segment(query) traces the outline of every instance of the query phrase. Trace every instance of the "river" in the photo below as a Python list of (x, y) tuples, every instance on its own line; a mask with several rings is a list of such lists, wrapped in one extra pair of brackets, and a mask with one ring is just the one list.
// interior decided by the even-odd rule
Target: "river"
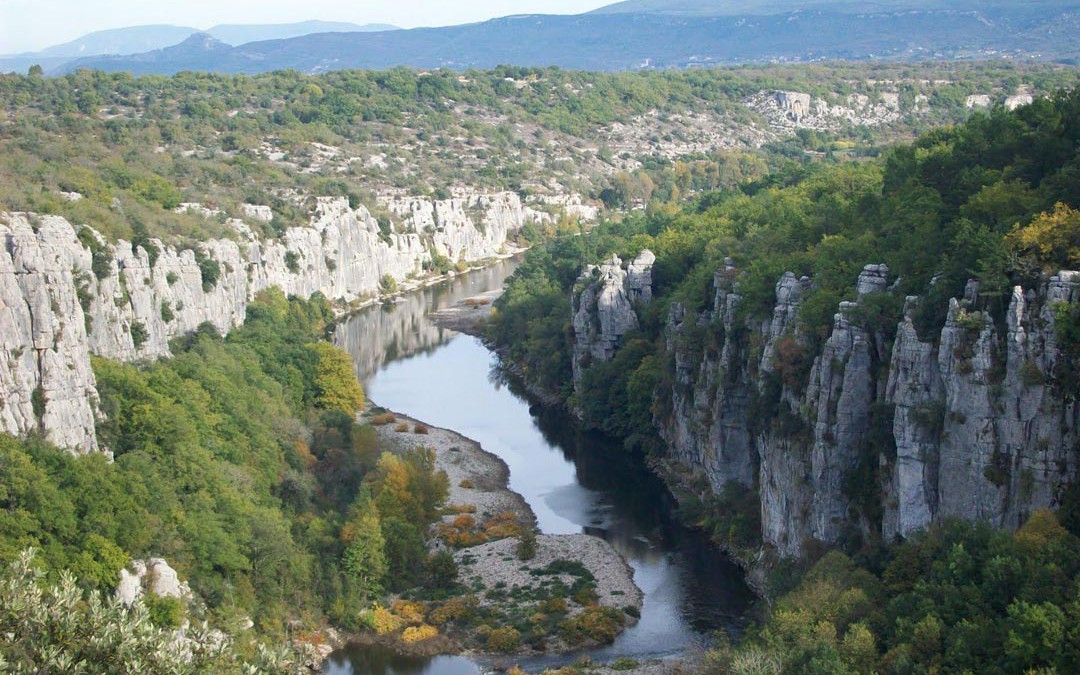
[[(508, 261), (408, 295), (394, 305), (368, 308), (340, 324), (333, 339), (351, 353), (369, 398), (379, 405), (441, 427), (449, 428), (479, 442), (485, 450), (501, 457), (510, 468), (510, 487), (524, 496), (532, 508), (544, 533), (590, 533), (608, 540), (633, 567), (635, 583), (645, 592), (641, 619), (609, 646), (587, 652), (593, 660), (661, 658), (682, 654), (702, 644), (709, 632), (719, 629), (740, 633), (752, 598), (739, 568), (714, 550), (701, 535), (679, 526), (672, 516), (673, 503), (660, 481), (636, 461), (628, 461), (620, 445), (595, 434), (581, 432), (567, 414), (531, 404), (521, 390), (501, 374), (497, 359), (478, 339), (434, 326), (426, 314), (470, 296), (500, 287), (517, 263)], [(458, 657), (402, 658), (371, 647), (357, 647), (333, 653), (323, 672), (333, 675), (474, 675), (490, 663)], [(527, 668), (562, 665), (582, 654), (519, 659), (518, 664)]]

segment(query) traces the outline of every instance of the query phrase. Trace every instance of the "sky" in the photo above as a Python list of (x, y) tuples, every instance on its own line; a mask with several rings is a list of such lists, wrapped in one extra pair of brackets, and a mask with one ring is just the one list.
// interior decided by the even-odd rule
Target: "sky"
[(308, 20), (347, 21), (358, 23), (388, 23), (404, 28), (447, 25), (485, 20), (498, 16), (527, 13), (573, 14), (591, 10), (615, 1), (601, 0), (296, 0), (289, 2), (264, 0), (0, 0), (0, 54), (34, 51), (74, 39), (92, 31), (144, 24), (173, 24), (205, 29), (220, 23), (282, 23)]

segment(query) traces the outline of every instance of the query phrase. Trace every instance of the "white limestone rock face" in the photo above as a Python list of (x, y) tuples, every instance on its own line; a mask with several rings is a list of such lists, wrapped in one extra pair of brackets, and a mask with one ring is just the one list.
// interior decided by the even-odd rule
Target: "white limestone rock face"
[(579, 279), (580, 293), (572, 297), (573, 323), (575, 342), (573, 361), (575, 385), (593, 360), (610, 361), (625, 334), (639, 326), (635, 306), (636, 302), (648, 302), (651, 298), (651, 270), (655, 255), (645, 249), (630, 266), (632, 272), (623, 269), (621, 260), (615, 256), (599, 266), (589, 266)]
[(125, 606), (131, 606), (134, 602), (149, 592), (160, 597), (191, 598), (192, 593), (187, 583), (180, 580), (177, 572), (163, 558), (152, 558), (147, 561), (136, 560), (120, 572), (120, 580), (115, 591), (116, 598)]
[(468, 193), (445, 200), (434, 201), (416, 197), (399, 197), (390, 199), (387, 204), (389, 211), (404, 221), (403, 231), (429, 234), (436, 251), (452, 261), (464, 261), (477, 260), (497, 254), (511, 234), (527, 222), (541, 222), (545, 216), (524, 206), (516, 193), (504, 192), (491, 195)]
[[(802, 296), (813, 287), (811, 281), (786, 273), (776, 285), (776, 304), (770, 318), (737, 323), (738, 273), (729, 263), (716, 274), (713, 306), (698, 316), (675, 303), (669, 310), (665, 345), (674, 365), (671, 388), (656, 392), (658, 399), (672, 404), (654, 420), (673, 460), (705, 474), (717, 493), (733, 482), (757, 493), (760, 500), (763, 542), (782, 556), (799, 556), (811, 539), (833, 544), (860, 536), (905, 537), (941, 519), (956, 517), (1014, 529), (1035, 509), (1054, 505), (1058, 491), (1078, 474), (1074, 448), (1080, 440), (1080, 409), (1052, 383), (1061, 358), (1056, 344), (1054, 304), (1080, 302), (1080, 273), (1062, 272), (1034, 289), (1014, 288), (1002, 330), (978, 309), (978, 285), (969, 284), (963, 297), (951, 300), (946, 323), (928, 335), (919, 335), (914, 317), (919, 298), (909, 297), (891, 345), (884, 328), (867, 324), (860, 309), (873, 296), (890, 293), (887, 267), (868, 264), (854, 284), (855, 302), (842, 302), (829, 335), (818, 353), (808, 353), (796, 320)], [(854, 485), (852, 476), (878, 475), (877, 485)], [(861, 486), (860, 503), (850, 491)]]
[(265, 205), (245, 204), (240, 205), (242, 216), (263, 223), (270, 223), (273, 219), (273, 213), (270, 207)]
[(0, 224), (0, 349), (0, 429), (17, 436), (41, 430), (52, 443), (83, 453), (98, 450), (94, 427), (98, 400), (95, 380), (90, 364), (83, 312), (78, 299), (76, 278), (90, 269), (90, 253), (80, 244), (66, 221), (57, 217), (38, 217), (25, 214), (7, 214)]
[[(893, 123), (901, 119), (904, 113), (898, 92), (881, 92), (873, 98), (865, 94), (851, 94), (839, 102), (832, 104), (822, 98), (813, 98), (807, 93), (788, 91), (771, 91), (765, 90), (747, 97), (743, 102), (751, 109), (765, 117), (772, 129), (789, 134), (801, 129), (809, 129), (823, 131), (840, 129), (846, 125), (867, 127)], [(928, 100), (918, 104), (909, 112), (922, 112), (929, 109)]]
[[(277, 240), (263, 240), (240, 221), (232, 221), (240, 239), (208, 240), (183, 251), (154, 240), (148, 249), (122, 240), (109, 245), (91, 230), (109, 263), (92, 270), (92, 252), (78, 240), (78, 229), (62, 218), (0, 213), (0, 362), (0, 430), (21, 436), (39, 430), (57, 445), (82, 453), (98, 450), (94, 427), (98, 399), (89, 354), (127, 361), (169, 356), (169, 339), (191, 332), (207, 322), (223, 335), (243, 322), (249, 301), (260, 291), (277, 286), (287, 294), (308, 297), (319, 291), (333, 301), (348, 302), (377, 293), (385, 275), (401, 281), (422, 271), (433, 250), (466, 263), (492, 258), (505, 250), (509, 238), (540, 213), (524, 207), (515, 192), (490, 195), (473, 194), (441, 202), (414, 198), (393, 207), (409, 212), (405, 227), (384, 233), (366, 208), (351, 209), (345, 198), (320, 198), (308, 226), (290, 228)], [(266, 214), (260, 209), (252, 211), (257, 220)]]

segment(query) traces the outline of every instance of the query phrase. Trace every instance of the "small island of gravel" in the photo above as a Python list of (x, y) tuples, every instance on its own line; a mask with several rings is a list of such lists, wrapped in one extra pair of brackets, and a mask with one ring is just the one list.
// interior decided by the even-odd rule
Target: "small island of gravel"
[[(400, 454), (423, 447), (432, 450), (435, 468), (446, 473), (450, 486), (444, 518), (436, 524), (433, 548), (451, 551), (457, 570), (458, 592), (432, 603), (399, 600), (394, 611), (397, 615), (427, 613), (421, 623), (434, 625), (440, 631), (439, 640), (430, 643), (440, 651), (519, 654), (564, 651), (608, 642), (638, 618), (644, 597), (633, 581), (633, 570), (609, 543), (590, 534), (548, 535), (535, 533), (535, 516), (523, 497), (508, 487), (509, 469), (500, 458), (483, 450), (478, 443), (451, 430), (434, 427), (397, 413), (371, 408), (365, 419), (374, 423), (380, 447)], [(399, 645), (409, 651), (425, 651), (424, 646), (404, 639)]]

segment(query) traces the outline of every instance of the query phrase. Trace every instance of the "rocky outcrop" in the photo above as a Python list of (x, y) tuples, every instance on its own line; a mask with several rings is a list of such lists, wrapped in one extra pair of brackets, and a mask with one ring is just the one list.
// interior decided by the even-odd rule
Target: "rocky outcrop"
[(765, 321), (739, 317), (738, 271), (729, 264), (715, 276), (713, 306), (697, 316), (676, 303), (669, 309), (666, 341), (671, 367), (670, 385), (657, 392), (656, 423), (673, 459), (705, 475), (717, 493), (732, 483), (758, 492), (764, 543), (786, 557), (801, 554), (807, 542), (844, 543), (863, 537), (900, 538), (943, 518), (956, 517), (1016, 528), (1033, 509), (1052, 505), (1061, 488), (1075, 477), (1080, 410), (1053, 382), (1060, 360), (1055, 331), (1055, 304), (1080, 301), (1080, 273), (1062, 272), (1035, 289), (1014, 288), (1004, 322), (995, 323), (979, 306), (978, 287), (971, 283), (962, 298), (952, 299), (944, 326), (921, 336), (914, 321), (920, 298), (905, 299), (903, 318), (895, 328), (881, 320), (880, 307), (897, 305), (885, 265), (867, 265), (856, 282), (852, 300), (840, 304), (827, 338), (817, 346), (800, 331), (795, 318), (812, 280), (786, 274), (776, 283), (776, 307)]
[[(872, 95), (854, 93), (840, 99), (838, 93), (832, 96), (833, 104), (822, 98), (813, 98), (807, 93), (788, 91), (761, 91), (745, 99), (744, 103), (752, 110), (762, 115), (774, 130), (791, 133), (799, 129), (808, 129), (822, 131), (842, 129), (845, 125), (869, 127), (895, 123), (905, 115), (898, 92), (885, 91)], [(927, 102), (923, 100), (922, 105), (911, 106), (906, 112), (917, 113), (928, 107)]]
[[(83, 231), (60, 217), (0, 213), (0, 357), (6, 365), (0, 369), (0, 430), (20, 436), (38, 430), (56, 444), (80, 452), (99, 450), (94, 430), (97, 396), (89, 358), (91, 353), (123, 361), (169, 356), (169, 340), (209, 322), (223, 335), (243, 321), (249, 301), (263, 289), (278, 286), (287, 294), (307, 297), (320, 292), (335, 302), (348, 303), (376, 295), (385, 276), (401, 281), (424, 272), (434, 252), (457, 262), (477, 261), (503, 253), (515, 232), (540, 213), (525, 209), (514, 192), (431, 201), (417, 198), (391, 206), (403, 222), (382, 226), (364, 206), (353, 210), (345, 198), (320, 198), (308, 226), (287, 229), (279, 239), (261, 239), (240, 220), (230, 221), (238, 237), (203, 242), (183, 250), (156, 240), (137, 247), (124, 240), (109, 244), (89, 228)], [(265, 220), (265, 210), (251, 210), (253, 220)]]
[(651, 251), (643, 250), (629, 266), (627, 270), (623, 269), (621, 259), (614, 255), (600, 266), (589, 266), (579, 279), (572, 302), (575, 339), (573, 361), (574, 383), (578, 383), (583, 373), (593, 361), (609, 361), (620, 345), (624, 334), (638, 327), (638, 319), (635, 309), (636, 303), (647, 303), (651, 300), (652, 286), (651, 272), (655, 257)]
[(152, 558), (148, 561), (136, 560), (120, 572), (120, 580), (115, 592), (117, 598), (122, 604), (129, 606), (148, 592), (161, 597), (190, 598), (192, 593), (187, 583), (179, 580), (178, 574), (163, 558)]

